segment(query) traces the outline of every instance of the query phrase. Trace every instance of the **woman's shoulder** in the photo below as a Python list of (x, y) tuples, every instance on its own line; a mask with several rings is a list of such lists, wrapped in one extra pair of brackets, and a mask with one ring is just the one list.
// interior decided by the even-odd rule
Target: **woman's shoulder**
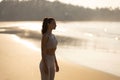
[(42, 37), (45, 38), (51, 38), (56, 36), (53, 34), (45, 33), (45, 35), (44, 33)]
[(41, 36), (44, 38), (49, 38), (49, 34), (47, 33), (46, 33)]

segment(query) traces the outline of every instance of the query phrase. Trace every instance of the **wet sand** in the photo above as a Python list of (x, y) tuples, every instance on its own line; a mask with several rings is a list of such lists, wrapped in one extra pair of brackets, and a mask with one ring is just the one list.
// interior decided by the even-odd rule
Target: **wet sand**
[[(22, 44), (11, 37), (11, 35), (5, 34), (0, 34), (0, 80), (41, 80), (40, 77), (41, 77), (39, 71), (39, 63), (41, 59), (40, 51), (33, 49), (28, 46), (26, 46), (23, 44)], [(62, 59), (58, 58), (58, 62), (60, 67), (60, 70), (57, 74), (56, 72), (55, 80), (120, 80), (120, 77), (114, 76), (114, 75), (103, 72), (86, 67), (77, 65), (76, 64), (61, 60)]]

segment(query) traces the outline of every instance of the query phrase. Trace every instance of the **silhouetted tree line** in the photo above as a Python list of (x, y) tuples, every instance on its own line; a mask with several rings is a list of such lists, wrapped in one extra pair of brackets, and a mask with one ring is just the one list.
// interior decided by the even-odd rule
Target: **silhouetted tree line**
[(4, 1), (0, 2), (0, 19), (1, 21), (8, 20), (6, 21), (13, 20), (41, 20), (45, 17), (53, 17), (57, 19), (58, 20), (63, 20), (70, 21), (77, 20), (75, 21), (79, 20), (83, 21), (84, 20), (97, 20), (114, 21), (120, 21), (120, 9), (118, 8), (117, 8), (113, 10), (112, 10), (108, 8), (98, 8), (94, 9), (86, 8), (78, 6), (74, 6), (70, 4), (65, 4), (60, 2), (56, 0), (55, 2), (50, 2), (46, 0), (21, 0), (23, 1), (15, 0), (2, 0)]

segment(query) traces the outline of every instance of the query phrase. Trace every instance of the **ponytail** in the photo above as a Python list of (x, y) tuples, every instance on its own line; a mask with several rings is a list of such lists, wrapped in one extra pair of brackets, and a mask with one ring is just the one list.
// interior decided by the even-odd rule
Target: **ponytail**
[(47, 24), (48, 22), (48, 18), (44, 18), (42, 28), (42, 34), (46, 33), (48, 28)]

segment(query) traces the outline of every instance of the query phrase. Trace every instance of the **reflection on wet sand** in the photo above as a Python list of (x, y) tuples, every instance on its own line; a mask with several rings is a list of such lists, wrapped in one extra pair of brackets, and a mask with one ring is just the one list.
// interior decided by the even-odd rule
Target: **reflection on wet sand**
[[(27, 30), (16, 27), (1, 27), (0, 29), (0, 33), (11, 34), (15, 34), (20, 37), (23, 38), (27, 38), (37, 40), (41, 40), (41, 36), (40, 32), (31, 30)], [(57, 38), (61, 46), (62, 45), (75, 45), (73, 46), (81, 45), (82, 42), (85, 42), (85, 40), (74, 38), (66, 36), (56, 35)], [(79, 45), (78, 42), (81, 42)]]

